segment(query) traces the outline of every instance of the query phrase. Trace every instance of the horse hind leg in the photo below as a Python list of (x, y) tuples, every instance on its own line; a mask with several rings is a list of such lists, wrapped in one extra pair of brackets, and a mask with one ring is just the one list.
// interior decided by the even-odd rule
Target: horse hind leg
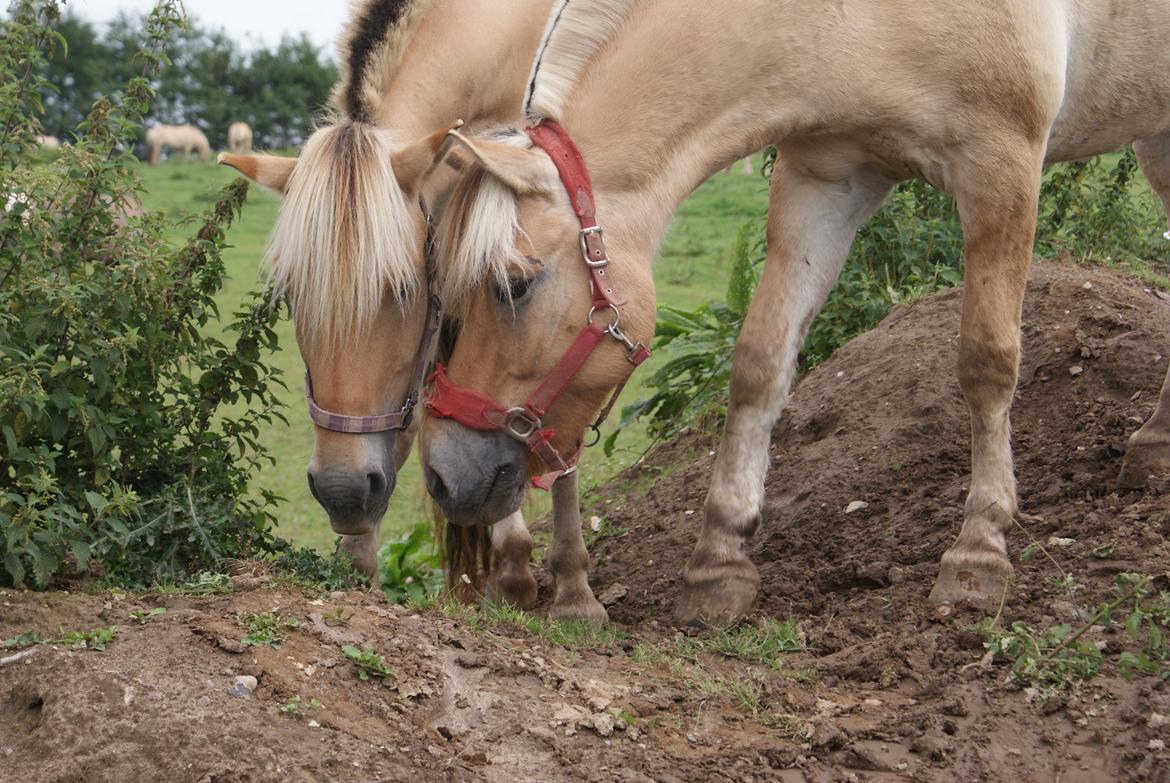
[(982, 162), (966, 169), (960, 164), (953, 180), (964, 236), (966, 265), (959, 352), (959, 381), (970, 410), (972, 437), (972, 477), (961, 530), (955, 543), (942, 556), (939, 575), (930, 595), (932, 604), (970, 603), (988, 610), (1000, 604), (1013, 570), (1006, 549), (1006, 536), (1017, 515), (1016, 485), (1012, 461), (1009, 412), (1017, 381), (1022, 307), (1035, 228), (1042, 153), (1025, 142), (1008, 140), (986, 155), (973, 154), (968, 159)]
[[(1133, 146), (1139, 166), (1151, 187), (1161, 200), (1166, 214), (1170, 217), (1170, 131), (1156, 137), (1136, 141)], [(1164, 235), (1170, 240), (1170, 230)]]
[(755, 599), (761, 577), (745, 551), (746, 543), (758, 527), (764, 504), (764, 484), (773, 425), (783, 410), (795, 372), (797, 356), (810, 325), (838, 277), (858, 227), (885, 201), (892, 183), (857, 174), (840, 181), (825, 181), (803, 174), (794, 163), (798, 156), (782, 149), (772, 179), (767, 240), (768, 252), (762, 277), (736, 346), (730, 388), (730, 405), (704, 509), (704, 521), (696, 546), (683, 571), (683, 591), (674, 615), (675, 624), (696, 626), (729, 624), (747, 614)]
[(496, 523), (492, 529), (492, 555), (493, 565), (486, 587), (486, 596), (489, 601), (507, 603), (527, 610), (536, 604), (538, 586), (529, 566), (534, 541), (519, 510), (508, 517)]
[[(1151, 477), (1170, 475), (1170, 367), (1159, 400), (1152, 415), (1143, 426), (1130, 437), (1119, 481), (1124, 488), (1140, 488), (1145, 487)], [(1152, 188), (1161, 200), (1166, 211), (1170, 216), (1170, 131), (1158, 137), (1135, 142), (1134, 147), (1138, 162)], [(1166, 236), (1170, 240), (1170, 230)]]
[(1152, 415), (1141, 428), (1130, 436), (1119, 480), (1123, 487), (1137, 489), (1144, 488), (1152, 478), (1170, 476), (1170, 366), (1162, 388), (1159, 400)]

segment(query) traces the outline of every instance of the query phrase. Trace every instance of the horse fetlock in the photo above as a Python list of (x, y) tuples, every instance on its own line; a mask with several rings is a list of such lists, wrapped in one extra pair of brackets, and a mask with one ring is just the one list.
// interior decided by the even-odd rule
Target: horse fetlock
[(760, 579), (758, 570), (746, 555), (741, 552), (732, 557), (717, 561), (706, 560), (697, 549), (684, 571), (684, 588), (672, 620), (676, 625), (700, 627), (728, 625), (744, 617), (751, 609), (757, 596)]
[(486, 593), (487, 599), (491, 602), (506, 603), (521, 609), (530, 609), (535, 605), (538, 593), (538, 584), (526, 565), (521, 568), (495, 572), (489, 577)]
[(1148, 424), (1130, 436), (1118, 483), (1123, 487), (1134, 489), (1144, 488), (1152, 478), (1170, 476), (1170, 431), (1164, 428), (1152, 427)]
[(762, 491), (758, 501), (753, 499), (742, 493), (731, 495), (721, 492), (717, 493), (713, 487), (704, 506), (704, 516), (703, 537), (726, 536), (744, 540), (754, 535), (760, 525), (762, 513)]
[(1006, 554), (993, 546), (969, 547), (960, 542), (946, 552), (941, 559), (939, 574), (929, 596), (929, 602), (936, 605), (945, 604), (951, 605), (970, 604), (986, 611), (994, 611), (1002, 602), (1014, 569)]
[(574, 589), (558, 590), (550, 611), (551, 619), (560, 621), (569, 620), (586, 622), (597, 625), (607, 624), (609, 618), (605, 609), (594, 596), (587, 584), (582, 587), (577, 585)]

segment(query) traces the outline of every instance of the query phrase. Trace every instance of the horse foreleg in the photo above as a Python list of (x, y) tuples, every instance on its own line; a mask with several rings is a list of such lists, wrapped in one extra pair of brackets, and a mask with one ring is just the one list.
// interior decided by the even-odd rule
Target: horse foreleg
[(1158, 403), (1153, 413), (1143, 426), (1129, 438), (1120, 478), (1120, 485), (1131, 488), (1144, 488), (1151, 478), (1170, 475), (1170, 367), (1167, 373)]
[(536, 602), (538, 587), (529, 567), (530, 559), (533, 548), (533, 541), (520, 510), (505, 518), (492, 527), (492, 569), (487, 583), (486, 594), (488, 600), (508, 603), (523, 609), (531, 608)]
[(553, 531), (547, 559), (548, 566), (554, 581), (555, 592), (551, 613), (553, 619), (570, 619), (604, 623), (608, 618), (607, 612), (593, 595), (587, 579), (590, 558), (584, 542), (579, 503), (577, 473), (574, 472), (555, 481), (552, 488), (553, 512)]
[(704, 520), (697, 544), (684, 570), (684, 589), (674, 616), (678, 624), (728, 623), (747, 613), (755, 599), (760, 576), (743, 548), (757, 528), (764, 505), (764, 478), (769, 465), (769, 449), (772, 427), (784, 408), (795, 371), (797, 355), (811, 323), (838, 276), (858, 226), (882, 204), (890, 190), (890, 182), (857, 174), (841, 181), (823, 181), (798, 172), (791, 151), (781, 151), (772, 180), (768, 232), (768, 252), (763, 275), (737, 342), (731, 376), (729, 409), (704, 510)]
[(981, 162), (966, 168), (960, 163), (952, 180), (964, 236), (966, 266), (961, 319), (958, 371), (960, 386), (970, 408), (972, 477), (961, 530), (955, 543), (942, 556), (938, 578), (930, 594), (931, 603), (969, 602), (989, 610), (1000, 604), (1013, 570), (1006, 551), (1006, 537), (1018, 510), (1011, 448), (1009, 412), (1017, 381), (1022, 307), (1033, 243), (1043, 149), (1028, 149), (1018, 142), (1006, 141), (983, 155), (971, 154), (967, 159)]
[(374, 589), (378, 589), (378, 561), (377, 557), (380, 521), (374, 525), (373, 530), (367, 534), (356, 536), (341, 535), (339, 549), (348, 556), (355, 570), (369, 578)]

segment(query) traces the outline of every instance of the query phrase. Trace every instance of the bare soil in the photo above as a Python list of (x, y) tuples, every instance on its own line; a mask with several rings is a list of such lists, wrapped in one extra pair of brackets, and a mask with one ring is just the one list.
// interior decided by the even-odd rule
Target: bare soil
[[(763, 578), (758, 616), (798, 620), (809, 648), (766, 667), (686, 649), (691, 640), (668, 626), (681, 570), (700, 526), (714, 439), (696, 432), (667, 445), (598, 496), (585, 509), (630, 532), (594, 545), (594, 588), (613, 588), (610, 613), (627, 638), (578, 651), (551, 645), (513, 626), (475, 627), (436, 608), (418, 614), (355, 591), (313, 598), (260, 574), (234, 577), (235, 592), (217, 597), (0, 591), (0, 637), (117, 625), (120, 631), (105, 651), (71, 650), (61, 643), (33, 646), (19, 661), (0, 654), (0, 781), (568, 781), (1060, 781), (1170, 781), (1170, 687), (1157, 677), (1120, 678), (1113, 666), (1069, 694), (1039, 702), (1008, 682), (1006, 667), (986, 663), (973, 611), (941, 618), (925, 604), (939, 557), (958, 531), (969, 466), (967, 413), (955, 377), (960, 290), (905, 306), (804, 378), (775, 433), (766, 515), (751, 548)], [(1010, 538), (1017, 574), (1002, 611), (1002, 622), (1074, 623), (1105, 597), (1121, 571), (1151, 575), (1158, 589), (1169, 589), (1170, 486), (1121, 493), (1115, 484), (1127, 436), (1152, 409), (1170, 352), (1170, 304), (1134, 280), (1100, 269), (1043, 261), (1033, 267), (1024, 317), (1025, 353), (1013, 419), (1022, 510), (1031, 515)], [(279, 647), (244, 647), (237, 612), (270, 612), (298, 620)], [(362, 682), (341, 646), (377, 649), (395, 676)], [(321, 703), (300, 715), (279, 710), (294, 696)], [(169, 611), (140, 626), (128, 612), (160, 606)], [(231, 691), (240, 675), (257, 678), (255, 692)], [(1046, 544), (1023, 563), (1020, 553), (1031, 540)], [(1108, 651), (1118, 630), (1093, 631)], [(844, 513), (858, 499), (869, 506)]]

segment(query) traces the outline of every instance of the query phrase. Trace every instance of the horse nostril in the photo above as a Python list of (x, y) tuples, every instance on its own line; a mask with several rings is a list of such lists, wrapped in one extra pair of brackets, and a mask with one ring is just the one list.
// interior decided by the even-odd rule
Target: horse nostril
[(387, 482), (385, 476), (380, 472), (371, 472), (367, 474), (367, 479), (369, 490), (368, 498), (381, 498), (387, 487)]
[(312, 495), (320, 504), (322, 501), (318, 491), (313, 473), (310, 470), (307, 475), (308, 484)]
[(450, 493), (445, 483), (436, 471), (428, 470), (426, 478), (427, 489), (432, 498), (436, 503), (443, 504), (447, 502), (450, 498)]

